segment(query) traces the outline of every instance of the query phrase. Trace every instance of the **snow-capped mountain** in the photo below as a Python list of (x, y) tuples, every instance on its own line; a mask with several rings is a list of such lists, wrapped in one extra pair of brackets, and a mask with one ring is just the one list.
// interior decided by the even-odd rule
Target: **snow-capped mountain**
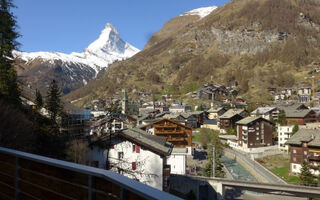
[(211, 6), (209, 7), (204, 7), (195, 9), (182, 14), (179, 16), (193, 15), (197, 15), (201, 18), (203, 18), (210, 14), (210, 13), (218, 7), (214, 6)]
[(134, 55), (139, 52), (139, 50), (121, 39), (117, 30), (111, 24), (107, 23), (99, 38), (92, 43), (81, 53), (74, 52), (70, 54), (66, 54), (57, 52), (30, 52), (32, 53), (14, 51), (13, 53), (17, 61), (16, 69), (17, 69), (19, 75), (30, 85), (41, 89), (51, 82), (52, 79), (56, 79), (60, 83), (63, 93), (67, 93), (84, 85), (98, 74), (98, 72), (112, 63), (118, 60), (124, 60)]

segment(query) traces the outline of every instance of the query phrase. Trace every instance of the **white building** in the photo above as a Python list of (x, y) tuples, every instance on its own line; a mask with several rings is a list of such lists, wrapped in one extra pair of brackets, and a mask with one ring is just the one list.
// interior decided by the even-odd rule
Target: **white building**
[(290, 133), (291, 135), (294, 126), (293, 125), (291, 126), (280, 126), (279, 124), (278, 128), (277, 133), (278, 131), (278, 147), (281, 151), (288, 152), (288, 145), (285, 144), (288, 140), (290, 137)]
[[(151, 135), (140, 129), (130, 129), (120, 132), (113, 136), (110, 144), (108, 139), (104, 141), (103, 145), (99, 144), (93, 145), (92, 152), (92, 160), (97, 167), (109, 169), (141, 182), (158, 189), (163, 190), (167, 185), (167, 179), (170, 173), (170, 166), (167, 166), (167, 157), (172, 153), (172, 144), (166, 142), (167, 138)], [(103, 147), (109, 146), (109, 143), (111, 147), (108, 154), (108, 149)]]
[(184, 175), (186, 174), (187, 158), (188, 152), (188, 148), (173, 148), (171, 155), (167, 157), (167, 164), (170, 165), (171, 171), (170, 173), (173, 174), (177, 174)]
[(258, 107), (258, 108), (251, 112), (250, 115), (253, 116), (260, 116), (268, 120), (270, 120), (272, 118), (276, 120), (277, 119), (278, 119), (279, 112), (277, 108), (275, 107)]

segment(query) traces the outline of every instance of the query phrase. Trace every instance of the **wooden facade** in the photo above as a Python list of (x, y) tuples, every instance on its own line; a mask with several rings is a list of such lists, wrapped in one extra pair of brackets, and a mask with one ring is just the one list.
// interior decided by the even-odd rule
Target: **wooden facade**
[(235, 115), (229, 118), (221, 118), (219, 119), (219, 123), (220, 129), (228, 130), (230, 128), (234, 128), (237, 121), (241, 120), (242, 119), (244, 118), (238, 114)]
[(239, 146), (245, 147), (248, 148), (254, 148), (266, 146), (271, 146), (273, 143), (273, 124), (269, 121), (261, 117), (247, 124), (238, 124), (237, 126), (238, 142)]
[(163, 119), (146, 125), (142, 127), (141, 128), (141, 129), (146, 130), (149, 128), (153, 128), (153, 134), (157, 136), (160, 136), (167, 137), (167, 141), (173, 144), (175, 148), (181, 148), (188, 147), (192, 146), (192, 128), (179, 123), (169, 119)]
[(287, 115), (286, 120), (288, 124), (292, 124), (305, 125), (307, 123), (313, 123), (318, 121), (318, 119), (316, 113), (312, 110), (310, 110), (310, 111), (307, 115), (299, 117), (294, 117), (288, 116)]

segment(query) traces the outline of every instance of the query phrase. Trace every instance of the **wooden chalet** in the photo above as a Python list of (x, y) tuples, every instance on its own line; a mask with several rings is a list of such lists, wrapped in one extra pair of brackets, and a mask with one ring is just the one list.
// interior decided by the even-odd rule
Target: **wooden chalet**
[(311, 129), (300, 129), (299, 131), (295, 133), (292, 137), (290, 137), (286, 143), (290, 146), (290, 171), (293, 173), (300, 173), (300, 170), (303, 162), (306, 161), (309, 165), (313, 174), (319, 174), (320, 158), (320, 132), (319, 130)]
[(179, 148), (190, 147), (192, 146), (192, 128), (184, 125), (172, 120), (164, 118), (165, 119), (162, 119), (140, 127), (141, 129), (146, 131), (154, 135), (159, 136), (167, 137), (167, 141), (173, 144), (175, 148)]

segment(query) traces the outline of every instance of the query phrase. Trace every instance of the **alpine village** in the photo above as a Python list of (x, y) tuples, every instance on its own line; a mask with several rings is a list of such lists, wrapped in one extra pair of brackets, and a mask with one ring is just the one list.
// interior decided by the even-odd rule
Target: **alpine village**
[(157, 199), (161, 200), (182, 199), (192, 200), (253, 199), (280, 200), (320, 199), (320, 0), (231, 0), (223, 5), (197, 8), (170, 19), (152, 35), (141, 50), (124, 41), (113, 24), (107, 23), (97, 39), (87, 46), (82, 52), (68, 54), (56, 52), (22, 52), (18, 40), (21, 35), (18, 25), (21, 18), (15, 16), (17, 0), (0, 0), (0, 199), (57, 200), (107, 199), (136, 200)]

